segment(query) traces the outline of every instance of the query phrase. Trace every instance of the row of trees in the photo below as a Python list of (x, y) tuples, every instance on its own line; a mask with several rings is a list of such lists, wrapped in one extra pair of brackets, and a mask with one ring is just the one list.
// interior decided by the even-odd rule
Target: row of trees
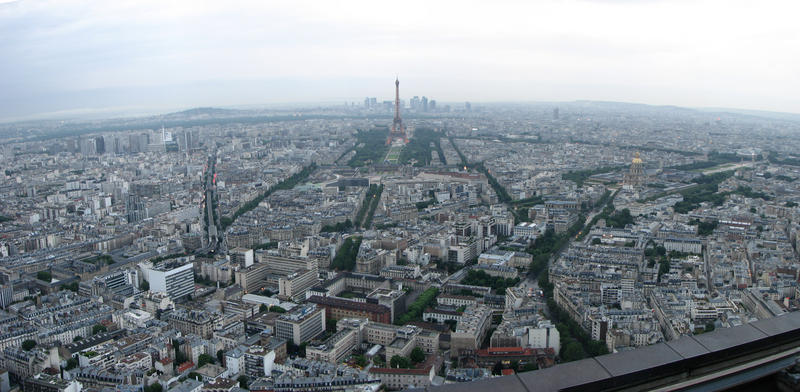
[(533, 196), (526, 198), (512, 201), (510, 204), (517, 207), (531, 207), (535, 205), (544, 203), (544, 199), (540, 196)]
[(703, 236), (707, 236), (713, 233), (718, 225), (717, 219), (709, 222), (695, 219), (691, 221), (690, 220), (689, 225), (698, 225), (698, 235)]
[(384, 185), (382, 184), (377, 187), (377, 192), (375, 193), (370, 201), (369, 209), (365, 220), (363, 224), (363, 228), (368, 228), (371, 226), (374, 215), (376, 209), (379, 204), (383, 189), (384, 189)]
[(721, 206), (724, 202), (726, 195), (721, 193), (717, 193), (718, 189), (717, 185), (711, 185), (709, 186), (700, 187), (693, 190), (685, 191), (684, 200), (675, 204), (673, 208), (677, 213), (686, 214), (700, 206), (700, 203), (706, 202), (710, 202), (715, 206)]
[(584, 182), (590, 177), (597, 174), (606, 173), (618, 170), (624, 168), (624, 166), (607, 166), (594, 169), (581, 170), (575, 171), (571, 171), (562, 174), (562, 180), (570, 180), (576, 183), (577, 187), (582, 187)]
[(718, 193), (718, 185), (723, 181), (733, 175), (733, 171), (727, 171), (701, 176), (693, 180), (698, 185), (689, 189), (684, 190), (680, 192), (684, 200), (675, 204), (674, 208), (675, 212), (685, 214), (699, 207), (700, 203), (709, 202), (717, 206), (722, 205), (729, 193), (725, 192)]
[(506, 288), (515, 286), (521, 280), (518, 278), (505, 278), (497, 276), (492, 276), (481, 270), (469, 270), (466, 277), (460, 282), (463, 284), (487, 287), (491, 287), (496, 293), (500, 294), (505, 293)]
[(476, 258), (465, 263), (461, 264), (455, 261), (448, 261), (446, 258), (444, 259), (436, 257), (432, 257), (431, 259), (435, 264), (437, 270), (445, 271), (449, 274), (451, 274), (462, 269), (467, 266), (471, 265), (476, 264)]
[(515, 221), (519, 223), (524, 222), (530, 222), (529, 211), (530, 207), (532, 207), (538, 204), (544, 204), (544, 199), (540, 196), (533, 196), (527, 198), (511, 201), (509, 204), (513, 207), (511, 211), (515, 218)]
[(460, 150), (452, 137), (448, 135), (448, 139), (459, 157), (463, 165), (468, 166), (472, 169), (478, 170), (486, 176), (490, 185), (497, 195), (499, 201), (505, 203), (512, 202), (512, 199), (506, 190), (487, 169), (482, 162), (474, 164), (470, 164), (464, 154)]
[(435, 195), (435, 191), (433, 190), (429, 190), (428, 197), (429, 195), (429, 199), (424, 201), (414, 203), (418, 211), (422, 211), (423, 210), (429, 206), (434, 204), (436, 201)]
[(265, 199), (270, 195), (276, 191), (281, 190), (291, 189), (298, 184), (306, 179), (316, 168), (316, 163), (313, 163), (308, 166), (304, 167), (300, 172), (296, 173), (288, 178), (271, 187), (266, 191), (260, 195), (244, 204), (238, 209), (234, 213), (232, 217), (222, 217), (221, 222), (222, 228), (223, 230), (229, 226), (240, 216), (252, 210)]
[(276, 241), (272, 242), (267, 242), (254, 246), (253, 245), (253, 250), (269, 249), (273, 249), (278, 247), (278, 243), (279, 242)]
[(429, 128), (417, 128), (414, 133), (414, 137), (406, 144), (401, 152), (399, 160), (401, 164), (408, 164), (412, 160), (416, 161), (415, 166), (426, 166), (430, 164), (432, 153), (435, 150), (438, 154), (440, 159), (444, 164), (446, 161), (440, 145), (440, 140), (443, 135), (442, 133)]
[(766, 193), (757, 191), (753, 191), (751, 187), (745, 186), (738, 186), (736, 190), (733, 193), (739, 194), (745, 197), (750, 198), (760, 198), (766, 201), (772, 200), (771, 196), (767, 195)]
[(40, 280), (48, 283), (52, 281), (52, 276), (51, 272), (46, 270), (41, 270), (43, 271), (38, 271), (36, 276), (38, 280)]
[(306, 356), (306, 348), (308, 343), (304, 342), (298, 345), (294, 343), (294, 341), (290, 339), (287, 343), (287, 354), (291, 356), (295, 356), (303, 358), (307, 357)]
[(80, 281), (76, 280), (70, 283), (64, 284), (61, 286), (61, 290), (67, 290), (72, 291), (77, 293), (79, 289), (79, 282)]
[(355, 227), (361, 227), (365, 220), (365, 216), (366, 216), (371, 207), (372, 201), (377, 198), (376, 196), (383, 190), (376, 184), (370, 184), (370, 185), (360, 207), (357, 213), (356, 218)]
[(352, 236), (345, 239), (344, 241), (337, 251), (336, 255), (332, 261), (330, 267), (336, 270), (353, 271), (356, 264), (356, 260), (362, 239), (361, 237), (356, 236)]
[(163, 387), (160, 383), (156, 382), (143, 388), (143, 392), (161, 392), (163, 391)]
[(557, 305), (553, 297), (553, 285), (549, 281), (549, 277), (547, 273), (543, 273), (539, 280), (539, 285), (544, 291), (551, 320), (556, 323), (556, 327), (559, 332), (560, 338), (560, 349), (559, 356), (562, 362), (568, 362), (582, 359), (591, 356), (595, 356), (607, 354), (608, 350), (604, 342), (593, 340), (583, 327), (578, 324), (567, 312)]
[(426, 308), (430, 307), (435, 301), (439, 291), (437, 287), (431, 287), (424, 291), (407, 309), (406, 313), (403, 314), (396, 318), (395, 323), (397, 325), (404, 325), (409, 322), (419, 319)]
[(339, 222), (334, 225), (326, 225), (321, 228), (320, 232), (338, 232), (349, 231), (353, 227), (353, 223), (349, 218), (344, 222)]
[(613, 201), (617, 194), (621, 190), (617, 190), (613, 195), (607, 190), (596, 205), (601, 206), (605, 204), (601, 213), (594, 216), (590, 222), (586, 225), (585, 230), (581, 231), (577, 238), (578, 240), (582, 240), (589, 232), (592, 227), (601, 219), (603, 219), (611, 214), (615, 209)]
[(387, 153), (388, 147), (386, 141), (389, 134), (389, 127), (381, 127), (379, 128), (374, 128), (368, 131), (358, 130), (356, 134), (356, 154), (348, 161), (348, 165), (352, 167), (363, 167), (375, 162), (381, 162)]
[(432, 197), (427, 200), (419, 202), (416, 202), (415, 205), (418, 211), (421, 211), (428, 207), (436, 202), (436, 199)]
[(548, 262), (552, 254), (567, 245), (570, 238), (575, 236), (580, 232), (583, 227), (584, 217), (580, 215), (576, 223), (571, 226), (565, 233), (558, 235), (551, 229), (547, 229), (544, 234), (540, 236), (528, 247), (527, 252), (533, 256), (533, 260), (530, 266), (533, 270), (537, 270), (539, 274), (547, 271)]
[(101, 264), (101, 265), (105, 264), (110, 265), (114, 263), (113, 258), (109, 255), (100, 255), (93, 257), (81, 261), (93, 264)]
[(461, 152), (454, 140), (452, 136), (448, 136), (448, 139), (451, 144), (453, 148), (456, 152), (460, 159), (462, 164), (466, 166), (468, 164), (468, 160), (467, 160), (465, 155)]
[(553, 295), (554, 286), (549, 280), (548, 262), (551, 256), (568, 244), (569, 238), (577, 235), (583, 228), (584, 217), (580, 217), (578, 221), (563, 234), (557, 235), (551, 230), (547, 231), (535, 241), (532, 247), (528, 251), (535, 256), (530, 265), (530, 273), (537, 275), (539, 287), (543, 290), (551, 319), (555, 322), (560, 335), (561, 351), (559, 355), (563, 363), (591, 356), (601, 355), (608, 352), (604, 343), (592, 340), (590, 336), (580, 325), (570, 318), (568, 314), (556, 304)]
[(661, 276), (669, 272), (672, 259), (678, 259), (686, 257), (690, 255), (689, 253), (674, 251), (675, 250), (667, 252), (666, 248), (661, 245), (646, 248), (644, 254), (648, 262), (648, 267), (652, 268), (657, 264), (659, 265), (658, 280), (659, 282), (661, 280)]
[(634, 218), (631, 214), (629, 209), (625, 209), (618, 211), (615, 210), (613, 203), (609, 201), (602, 211), (594, 217), (587, 228), (587, 233), (592, 226), (600, 219), (604, 219), (607, 227), (622, 228), (634, 223)]
[(473, 168), (483, 173), (487, 178), (490, 185), (493, 189), (497, 195), (499, 201), (505, 203), (513, 201), (511, 197), (506, 190), (491, 174), (481, 161), (481, 163), (474, 164)]
[(606, 215), (604, 218), (607, 226), (617, 228), (625, 228), (629, 224), (633, 224), (634, 220), (628, 208), (618, 211), (617, 211), (610, 215)]
[(361, 354), (360, 354), (353, 356), (353, 360), (356, 365), (362, 368), (366, 367), (368, 365), (368, 361), (365, 355)]
[(769, 162), (774, 164), (794, 166), (800, 166), (800, 159), (793, 157), (786, 157), (779, 159), (777, 153), (773, 151), (769, 153), (768, 158)]
[(285, 313), (286, 311), (285, 309), (281, 307), (276, 305), (268, 306), (265, 304), (261, 304), (259, 307), (259, 312), (264, 312)]
[(194, 275), (194, 279), (196, 283), (201, 284), (207, 286), (215, 286), (216, 282), (211, 280), (209, 276), (205, 274), (204, 275), (200, 275), (195, 272)]
[[(674, 166), (672, 168), (685, 171), (706, 169), (712, 167), (727, 163), (741, 162), (743, 158), (733, 153), (720, 153), (716, 151), (713, 151), (708, 153), (708, 160), (704, 161), (699, 161), (689, 164)], [(762, 159), (759, 155), (756, 160), (760, 160)]]
[(157, 258), (150, 259), (151, 262), (155, 264), (156, 263), (167, 260), (187, 256), (188, 254), (187, 252), (183, 252), (181, 253), (175, 253), (163, 256), (155, 257)]
[(404, 368), (408, 369), (412, 368), (419, 363), (424, 362), (426, 357), (424, 352), (421, 348), (417, 346), (411, 352), (408, 357), (396, 355), (390, 359), (390, 368)]

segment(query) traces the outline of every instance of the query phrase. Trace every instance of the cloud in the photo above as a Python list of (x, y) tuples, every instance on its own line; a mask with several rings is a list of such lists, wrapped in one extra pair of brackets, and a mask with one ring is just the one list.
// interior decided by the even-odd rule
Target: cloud
[[(353, 98), (384, 94), (385, 86), (363, 84), (364, 80), (390, 79), (398, 72), (410, 94), (434, 96), (452, 100), (523, 100), (600, 99), (695, 106), (730, 106), (800, 112), (800, 104), (786, 98), (800, 87), (796, 70), (800, 64), (800, 39), (793, 18), (799, 8), (794, 2), (686, 1), (460, 1), (387, 3), (371, 1), (323, 2), (316, 1), (136, 2), (73, 1), (15, 2), (0, 5), (0, 100), (9, 103), (0, 116), (8, 116), (18, 110), (48, 111), (67, 109), (64, 102), (47, 104), (51, 97), (111, 89), (162, 90), (166, 86), (206, 85), (209, 91), (195, 91), (205, 104), (258, 103), (235, 100), (237, 88), (249, 99), (260, 99), (242, 90), (248, 83), (268, 86), (278, 80), (296, 81), (304, 90), (291, 92), (299, 99), (319, 101), (353, 94)], [(279, 88), (264, 90), (263, 101), (279, 100), (290, 88), (279, 82)], [(225, 91), (226, 102), (214, 101), (218, 91)], [(16, 96), (35, 101), (16, 104)], [(349, 84), (360, 89), (335, 87)]]

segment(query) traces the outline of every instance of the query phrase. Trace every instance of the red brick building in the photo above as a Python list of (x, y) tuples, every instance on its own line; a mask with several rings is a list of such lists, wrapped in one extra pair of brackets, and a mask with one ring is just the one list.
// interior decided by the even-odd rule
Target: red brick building
[(313, 303), (325, 309), (326, 313), (326, 319), (338, 320), (344, 318), (368, 318), (370, 321), (391, 324), (391, 309), (383, 305), (353, 301), (345, 299), (329, 297), (313, 296), (307, 300), (309, 303)]

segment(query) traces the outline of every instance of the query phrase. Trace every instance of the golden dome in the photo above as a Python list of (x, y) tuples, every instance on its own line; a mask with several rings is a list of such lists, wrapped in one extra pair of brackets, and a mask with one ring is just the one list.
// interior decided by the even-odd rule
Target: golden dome
[(633, 164), (641, 164), (644, 162), (640, 159), (640, 155), (638, 151), (637, 153), (636, 151), (635, 156), (632, 161)]

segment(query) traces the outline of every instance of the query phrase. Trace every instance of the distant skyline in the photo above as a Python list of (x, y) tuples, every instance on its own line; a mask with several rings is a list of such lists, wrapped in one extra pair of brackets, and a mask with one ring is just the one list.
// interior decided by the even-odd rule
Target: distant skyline
[(591, 1), (405, 2), (346, 1), (193, 2), (11, 1), (0, 5), (0, 121), (50, 113), (145, 113), (200, 106), (234, 106), (284, 103), (361, 101), (367, 95), (392, 100), (394, 76), (400, 75), (402, 99), (424, 95), (440, 101), (463, 102), (600, 100), (691, 107), (720, 107), (800, 113), (800, 75), (800, 32), (795, 21), (800, 5), (790, 1), (663, 1), (595, 0)]

